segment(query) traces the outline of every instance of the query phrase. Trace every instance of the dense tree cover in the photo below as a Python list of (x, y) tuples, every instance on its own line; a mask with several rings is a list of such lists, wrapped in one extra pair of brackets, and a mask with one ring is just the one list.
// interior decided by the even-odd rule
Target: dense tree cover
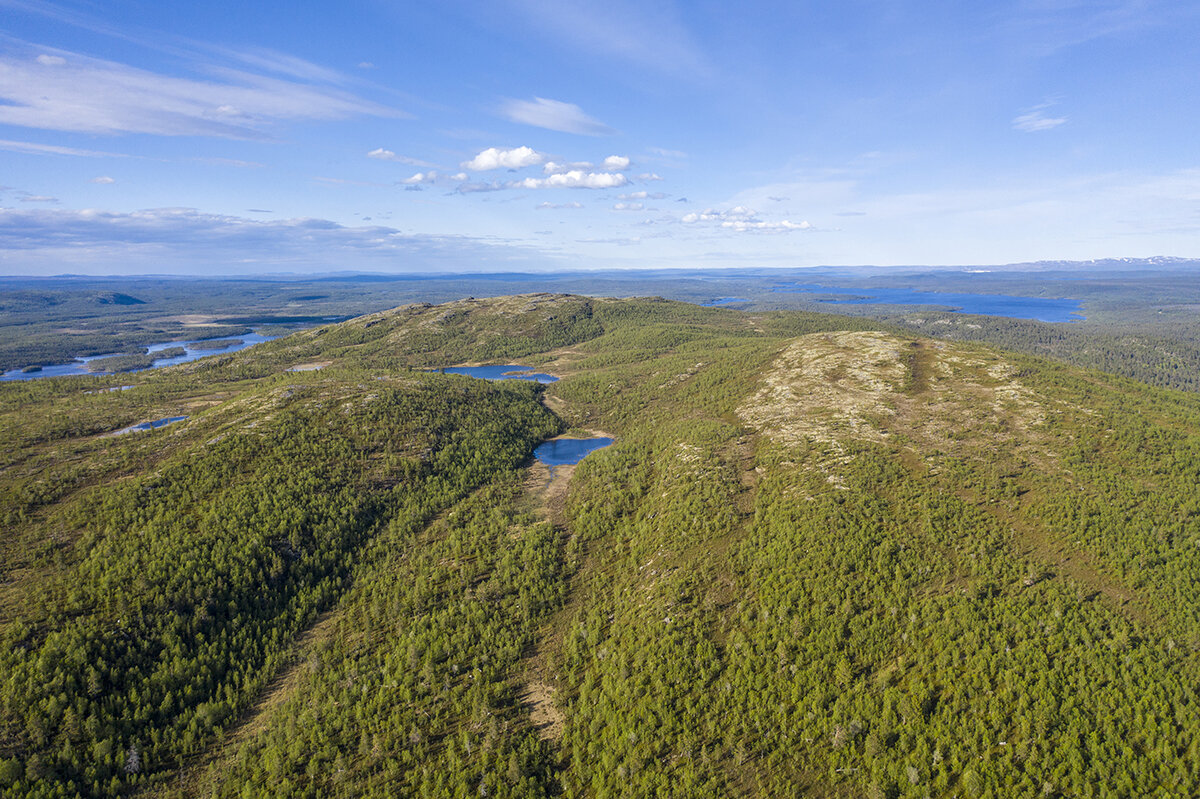
[[(745, 313), (653, 299), (613, 301), (537, 295), (406, 308), (287, 338), (246, 353), (127, 378), (136, 388), (96, 394), (121, 378), (1, 386), (0, 504), (16, 535), (0, 545), (11, 581), (1, 588), (0, 779), (12, 795), (317, 796), (1071, 796), (1194, 795), (1200, 788), (1200, 727), (1194, 715), (1200, 661), (1200, 402), (1193, 396), (978, 346), (897, 339), (895, 372), (873, 372), (885, 350), (844, 360), (797, 390), (836, 393), (858, 371), (880, 392), (863, 427), (840, 423), (787, 438), (743, 411), (797, 341), (811, 348), (837, 331), (881, 329), (868, 319), (788, 312)], [(561, 527), (550, 524), (519, 466), (536, 442), (567, 427), (604, 429), (619, 440), (576, 467)], [(423, 373), (421, 367), (518, 358), (564, 377), (547, 388)], [(188, 422), (141, 436), (98, 437), (132, 421), (187, 413)], [(310, 359), (333, 362), (317, 374), (281, 371)], [(562, 723), (539, 731), (533, 707)], [(934, 392), (936, 368), (955, 381)]]
[[(858, 442), (790, 448), (759, 442), (751, 491), (734, 469), (743, 456), (739, 429), (721, 426), (737, 393), (710, 387), (689, 397), (685, 388), (625, 379), (618, 400), (595, 412), (604, 421), (631, 420), (623, 405), (665, 406), (690, 421), (664, 429), (630, 422), (619, 450), (589, 459), (578, 469), (571, 508), (574, 531), (587, 537), (591, 555), (560, 653), (567, 711), (564, 788), (578, 795), (966, 795), (970, 796), (1194, 794), (1200, 784), (1200, 730), (1192, 719), (1197, 664), (1194, 491), (1200, 404), (1188, 397), (1100, 380), (1026, 358), (1014, 368), (1059, 410), (1033, 434), (1042, 450), (1061, 454), (1063, 470), (1025, 461), (1019, 448), (983, 440), (950, 452), (919, 452)], [(1055, 564), (1017, 541), (1016, 528), (1042, 544), (1096, 557), (1098, 569), (1056, 573)], [(591, 385), (610, 385), (625, 369), (587, 375)], [(738, 384), (717, 362), (710, 377)]]
[(1054, 324), (1025, 320), (951, 314), (905, 314), (901, 316), (885, 316), (889, 323), (928, 335), (955, 340), (987, 342), (1011, 349), (1127, 377), (1156, 386), (1200, 392), (1200, 329), (1195, 321), (1114, 323)]
[[(238, 717), (281, 663), (295, 635), (338, 598), (348, 583), (355, 555), (382, 525), (414, 532), (448, 504), (527, 457), (533, 446), (560, 426), (536, 401), (536, 386), (494, 386), (463, 378), (420, 374), (401, 387), (335, 383), (320, 391), (297, 391), (267, 412), (242, 419), (241, 429), (199, 443), (160, 464), (155, 473), (100, 490), (79, 492), (38, 520), (45, 534), (75, 536), (58, 575), (36, 584), (4, 626), (0, 690), (5, 790), (13, 795), (45, 796), (112, 793), (121, 785), (160, 771), (203, 746)], [(144, 435), (144, 440), (170, 435), (169, 429)]]
[(216, 796), (275, 795), (304, 796), (449, 796), (540, 797), (551, 793), (553, 762), (549, 745), (539, 738), (518, 698), (519, 665), (546, 614), (561, 605), (564, 595), (560, 533), (520, 508), (519, 475), (501, 478), (455, 506), (420, 535), (392, 527), (378, 537), (355, 588), (342, 603), (333, 635), (312, 653), (292, 698), (273, 713), (270, 726), (215, 766), (201, 781), (203, 792)]

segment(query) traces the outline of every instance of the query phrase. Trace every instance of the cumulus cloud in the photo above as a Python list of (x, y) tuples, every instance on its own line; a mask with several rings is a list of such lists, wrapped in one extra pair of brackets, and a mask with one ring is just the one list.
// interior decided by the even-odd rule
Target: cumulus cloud
[(641, 211), (645, 209), (644, 204), (639, 202), (633, 203), (619, 202), (612, 205), (612, 210), (617, 211)]
[(655, 173), (642, 173), (635, 176), (635, 179), (639, 181), (660, 181), (664, 179)]
[(680, 220), (687, 224), (694, 224), (703, 222), (714, 223), (721, 228), (738, 232), (784, 232), (808, 230), (813, 228), (808, 221), (795, 222), (788, 220), (764, 220), (753, 210), (744, 206), (736, 206), (730, 209), (722, 211), (711, 209), (686, 214)]
[[(0, 124), (95, 134), (143, 133), (162, 135), (193, 135), (248, 139), (270, 138), (267, 130), (275, 123), (292, 120), (330, 120), (363, 115), (385, 117), (404, 116), (399, 112), (333, 87), (226, 68), (210, 67), (217, 80), (199, 80), (165, 75), (115, 62), (69, 53), (31, 57), (18, 49), (0, 57)], [(301, 60), (261, 56), (254, 63), (277, 72), (303, 72)]]
[(617, 188), (627, 184), (628, 180), (623, 173), (591, 173), (580, 170), (572, 170), (567, 172), (554, 174), (544, 178), (527, 178), (507, 184), (511, 188), (539, 189), (548, 188), (572, 188), (605, 189)]
[(31, 274), (61, 272), (67, 263), (72, 271), (99, 273), (144, 273), (161, 271), (162, 263), (172, 263), (176, 270), (193, 273), (244, 273), (249, 268), (272, 270), (326, 270), (331, 262), (347, 268), (425, 270), (510, 269), (516, 264), (539, 269), (550, 264), (543, 252), (495, 238), (409, 234), (384, 226), (347, 227), (328, 220), (306, 218), (267, 220), (204, 213), (188, 208), (163, 208), (124, 213), (93, 210), (0, 209), (0, 249), (6, 251), (6, 264)]
[(412, 186), (423, 184), (431, 184), (441, 182), (459, 182), (468, 180), (468, 175), (462, 172), (449, 175), (434, 170), (430, 170), (425, 172), (418, 172), (407, 178), (400, 181), (402, 185)]
[(536, 97), (532, 101), (520, 100), (509, 100), (501, 107), (501, 114), (512, 121), (557, 131), (584, 135), (599, 136), (614, 135), (616, 131), (588, 115), (576, 104)]
[(511, 169), (517, 169), (540, 164), (547, 160), (545, 155), (526, 146), (523, 146), (508, 150), (503, 150), (493, 147), (483, 150), (472, 159), (461, 164), (464, 169), (472, 171), (487, 171), (504, 168)]
[(611, 171), (622, 171), (626, 169), (630, 166), (630, 158), (623, 156), (612, 155), (605, 158), (603, 164), (603, 169)]
[(642, 200), (649, 199), (658, 200), (665, 199), (668, 195), (661, 192), (650, 193), (644, 190), (640, 190), (619, 195), (619, 199), (624, 200)]
[(412, 185), (428, 183), (432, 183), (436, 181), (439, 176), (436, 171), (432, 170), (428, 172), (418, 172), (408, 178), (401, 181), (402, 184), (408, 185)]
[(116, 182), (115, 179), (109, 176), (97, 176), (99, 177), (92, 178), (89, 182), (96, 184), (100, 184), (104, 185), (113, 184)]
[(543, 202), (534, 207), (537, 209), (542, 210), (576, 209), (584, 208), (583, 207), (582, 203), (577, 202), (557, 203)]
[(1052, 129), (1067, 122), (1067, 117), (1050, 117), (1044, 112), (1055, 103), (1044, 103), (1029, 110), (1013, 119), (1011, 124), (1014, 129), (1025, 132), (1038, 132)]
[(797, 223), (789, 220), (769, 221), (736, 219), (723, 221), (720, 226), (738, 231), (778, 231), (808, 230), (812, 227), (808, 221), (802, 221)]

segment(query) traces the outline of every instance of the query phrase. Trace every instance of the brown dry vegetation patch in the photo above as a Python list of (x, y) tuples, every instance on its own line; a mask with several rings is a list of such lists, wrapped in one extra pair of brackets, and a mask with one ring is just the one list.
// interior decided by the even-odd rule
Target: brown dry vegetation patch
[(980, 350), (950, 349), (938, 342), (869, 331), (821, 333), (803, 336), (784, 349), (763, 378), (761, 388), (738, 409), (739, 416), (751, 426), (787, 446), (806, 441), (829, 445), (838, 453), (842, 442), (853, 440), (878, 443), (891, 442), (925, 452), (940, 450), (981, 454), (987, 449), (1036, 447), (1043, 442), (1038, 429), (1046, 419), (1046, 402), (1017, 380), (1015, 368), (996, 353)]
[[(969, 459), (1018, 475), (1027, 468), (1069, 476), (1057, 462), (1054, 437), (1044, 424), (1066, 407), (1041, 396), (1018, 380), (1016, 368), (999, 353), (980, 348), (955, 346), (930, 340), (905, 338), (878, 332), (816, 333), (800, 338), (784, 349), (764, 377), (760, 389), (737, 410), (743, 420), (774, 440), (790, 447), (815, 442), (822, 454), (804, 459), (799, 468), (823, 470), (832, 486), (843, 487), (838, 468), (847, 462), (845, 443), (854, 440), (890, 446), (910, 472), (939, 482), (943, 459)], [(1117, 579), (1101, 572), (1094, 557), (1020, 512), (1020, 500), (1010, 508), (960, 486), (946, 485), (945, 489), (1002, 521), (1011, 533), (1014, 554), (1038, 564), (1044, 574), (1069, 579), (1112, 608), (1137, 621), (1146, 621), (1146, 613), (1135, 593)]]
[(294, 372), (316, 371), (322, 369), (331, 365), (333, 361), (327, 360), (316, 361), (297, 364), (290, 367), (285, 371)]
[[(544, 740), (555, 742), (561, 739), (564, 721), (563, 714), (556, 704), (554, 682), (551, 672), (549, 653), (556, 649), (560, 641), (562, 624), (572, 615), (571, 605), (568, 601), (568, 606), (562, 609), (543, 627), (532, 653), (525, 659), (523, 674), (518, 678), (520, 682), (519, 693), (522, 704), (527, 707), (533, 725)], [(535, 459), (529, 466), (524, 484), (526, 500), (536, 513), (549, 521), (563, 535), (570, 535), (566, 513), (566, 499), (576, 465), (559, 465), (552, 469)], [(611, 437), (608, 433), (598, 430), (587, 430), (593, 436)], [(566, 404), (559, 400), (560, 407)]]

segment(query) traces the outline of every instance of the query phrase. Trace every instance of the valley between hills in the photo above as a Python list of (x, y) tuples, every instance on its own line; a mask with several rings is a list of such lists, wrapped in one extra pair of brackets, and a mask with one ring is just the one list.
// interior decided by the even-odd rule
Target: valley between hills
[[(799, 311), (748, 311), (663, 300), (531, 294), (407, 306), (301, 331), (237, 352), (133, 374), (0, 384), (0, 790), (6, 796), (586, 797), (785, 796), (849, 797), (1184, 796), (1200, 794), (1200, 396), (979, 343), (935, 339), (886, 321)], [(551, 437), (605, 434), (616, 443), (552, 474), (530, 455)], [(515, 362), (561, 378), (547, 385), (439, 374), (439, 366)], [(180, 418), (158, 429), (112, 436), (134, 424)]]

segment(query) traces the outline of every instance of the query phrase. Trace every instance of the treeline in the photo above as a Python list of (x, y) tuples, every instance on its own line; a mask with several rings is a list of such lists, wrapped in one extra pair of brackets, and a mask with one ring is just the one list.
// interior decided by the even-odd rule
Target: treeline
[(1200, 392), (1200, 325), (1175, 323), (1156, 325), (1141, 323), (1118, 324), (1088, 323), (1086, 327), (1078, 324), (1052, 324), (1026, 320), (954, 314), (908, 314), (901, 317), (884, 317), (889, 323), (927, 335), (953, 340), (987, 342), (1010, 349), (1130, 378), (1153, 386)]

